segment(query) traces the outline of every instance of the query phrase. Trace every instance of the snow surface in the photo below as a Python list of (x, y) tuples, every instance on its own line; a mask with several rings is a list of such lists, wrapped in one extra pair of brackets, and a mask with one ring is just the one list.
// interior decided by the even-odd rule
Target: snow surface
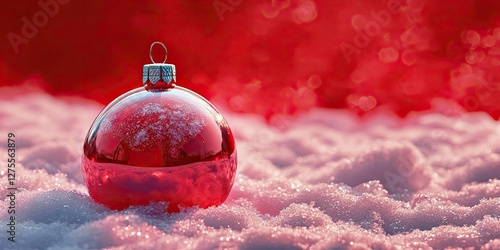
[[(119, 211), (112, 211), (93, 202), (87, 194), (82, 178), (80, 160), (82, 142), (93, 120), (103, 107), (91, 101), (72, 98), (56, 98), (34, 91), (19, 95), (21, 89), (3, 88), (0, 92), (0, 136), (6, 141), (8, 132), (15, 132), (17, 147), (17, 194), (16, 243), (7, 241), (7, 198), (0, 201), (0, 249), (99, 249), (205, 249), (228, 248), (250, 249), (425, 248), (470, 247), (500, 250), (500, 125), (484, 113), (463, 113), (445, 102), (438, 103), (432, 112), (413, 114), (403, 120), (382, 111), (360, 118), (342, 110), (314, 109), (287, 123), (288, 128), (280, 131), (268, 126), (260, 117), (223, 111), (237, 139), (239, 165), (236, 179), (231, 193), (224, 205), (207, 209), (192, 208), (177, 214), (162, 214), (158, 204)], [(7, 197), (6, 159), (7, 155), (6, 143), (1, 143), (0, 196)]]

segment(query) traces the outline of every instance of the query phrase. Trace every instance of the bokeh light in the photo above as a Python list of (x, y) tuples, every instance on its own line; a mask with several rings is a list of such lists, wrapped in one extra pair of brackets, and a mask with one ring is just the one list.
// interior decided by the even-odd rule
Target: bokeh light
[(495, 99), (500, 89), (500, 73), (496, 69), (500, 64), (500, 18), (496, 10), (500, 8), (500, 2), (465, 0), (453, 1), (407, 0), (348, 1), (288, 0), (231, 1), (221, 0), (196, 2), (186, 1), (129, 1), (118, 4), (105, 1), (90, 2), (53, 0), (38, 1), (33, 0), (20, 3), (4, 4), (0, 11), (0, 33), (4, 35), (0, 42), (0, 85), (33, 85), (55, 95), (79, 95), (106, 104), (121, 94), (140, 85), (141, 65), (149, 63), (148, 48), (153, 41), (163, 41), (169, 49), (168, 63), (177, 64), (179, 85), (192, 89), (218, 104), (225, 105), (235, 111), (261, 114), (269, 121), (289, 117), (313, 107), (347, 108), (360, 115), (382, 108), (403, 116), (412, 111), (429, 109), (436, 98), (452, 99), (469, 111), (485, 111), (498, 120), (500, 108)]

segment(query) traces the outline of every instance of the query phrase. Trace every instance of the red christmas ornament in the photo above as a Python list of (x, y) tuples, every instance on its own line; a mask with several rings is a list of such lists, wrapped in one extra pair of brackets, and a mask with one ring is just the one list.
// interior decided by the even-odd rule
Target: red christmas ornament
[(160, 44), (168, 52), (162, 43), (156, 42), (151, 45), (150, 54), (153, 64), (143, 65), (143, 82), (144, 86), (130, 91), (117, 98), (101, 111), (90, 128), (84, 143), (82, 161), (83, 174), (90, 196), (97, 202), (105, 205), (112, 209), (124, 209), (132, 205), (147, 205), (151, 202), (164, 202), (168, 205), (167, 212), (177, 212), (182, 208), (197, 206), (204, 208), (223, 203), (227, 197), (233, 184), (237, 163), (237, 156), (234, 139), (229, 126), (219, 111), (203, 97), (185, 88), (176, 86), (175, 65), (165, 63), (166, 59), (161, 63), (155, 63), (151, 55), (151, 50), (155, 44)]

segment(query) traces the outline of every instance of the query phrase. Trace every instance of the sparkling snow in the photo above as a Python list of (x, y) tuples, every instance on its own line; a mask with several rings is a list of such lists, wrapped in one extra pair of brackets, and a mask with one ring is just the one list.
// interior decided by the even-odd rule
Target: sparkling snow
[(432, 112), (410, 114), (405, 120), (381, 111), (361, 118), (342, 110), (314, 109), (289, 122), (288, 128), (280, 131), (268, 126), (260, 117), (232, 113), (222, 110), (237, 139), (239, 166), (233, 190), (224, 205), (207, 209), (192, 208), (177, 214), (163, 214), (158, 204), (119, 211), (112, 211), (93, 202), (88, 195), (82, 179), (80, 161), (83, 140), (93, 120), (103, 107), (91, 101), (73, 98), (55, 98), (33, 90), (19, 96), (20, 89), (4, 88), (0, 90), (0, 135), (6, 140), (8, 131), (16, 134), (17, 172), (16, 243), (6, 241), (7, 207), (6, 142), (0, 148), (0, 194), (1, 248), (12, 249), (48, 248), (53, 249), (212, 249), (219, 248), (260, 249), (405, 248), (424, 248), (469, 247), (491, 249), (500, 249), (500, 123), (481, 113), (463, 113), (447, 102), (437, 102)]

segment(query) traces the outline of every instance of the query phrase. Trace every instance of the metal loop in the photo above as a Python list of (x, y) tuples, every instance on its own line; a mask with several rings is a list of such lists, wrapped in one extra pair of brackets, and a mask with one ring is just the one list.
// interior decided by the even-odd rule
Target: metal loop
[(153, 64), (157, 64), (154, 60), (152, 54), (152, 50), (155, 44), (159, 44), (160, 45), (164, 48), (165, 52), (165, 57), (163, 62), (161, 63), (165, 63), (167, 59), (168, 54), (166, 46), (161, 42), (155, 41), (157, 42), (153, 42), (150, 47), (150, 58), (153, 63)]

